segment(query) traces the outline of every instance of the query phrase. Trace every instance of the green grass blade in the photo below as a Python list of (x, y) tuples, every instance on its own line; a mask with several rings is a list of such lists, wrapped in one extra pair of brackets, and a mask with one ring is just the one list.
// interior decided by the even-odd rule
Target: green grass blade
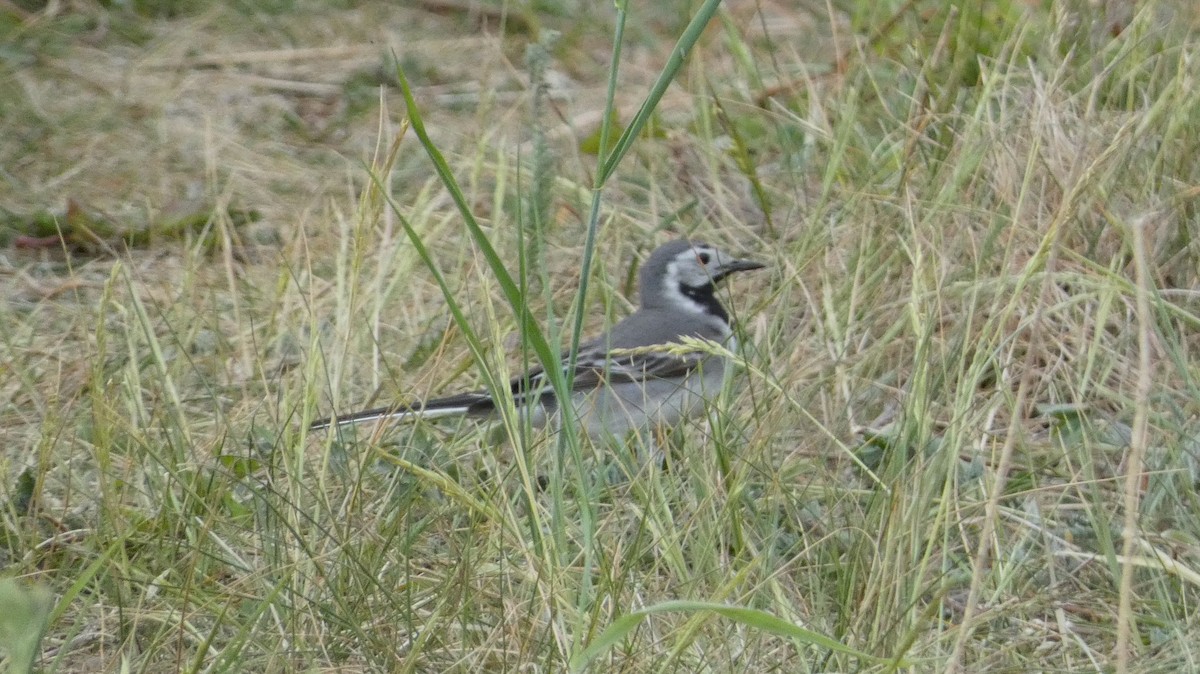
[(664, 67), (638, 111), (617, 141), (611, 154), (606, 157), (597, 176), (596, 183), (599, 187), (607, 182), (624, 156), (631, 148), (635, 140), (648, 122), (659, 102), (720, 5), (720, 0), (707, 0), (689, 23), (674, 48)]
[(664, 613), (711, 613), (743, 625), (819, 647), (878, 663), (886, 662), (886, 660), (848, 647), (831, 638), (782, 619), (761, 610), (708, 602), (678, 600), (664, 602), (619, 617), (584, 650), (570, 660), (571, 672), (582, 672), (591, 661), (627, 637), (644, 621), (652, 615)]
[(0, 647), (8, 654), (9, 666), (7, 671), (17, 674), (24, 674), (31, 672), (39, 651), (39, 644), (49, 622), (49, 615), (54, 602), (50, 591), (39, 585), (23, 585), (11, 578), (0, 580)]
[[(550, 381), (557, 392), (565, 391), (564, 380), (559, 362), (557, 350), (552, 349), (544, 333), (534, 319), (519, 287), (473, 214), (468, 203), (447, 162), (428, 134), (411, 88), (405, 75), (397, 60), (396, 72), (404, 98), (411, 127), (429, 156), (440, 179), (456, 205), (467, 229), (497, 281), (533, 351), (547, 371)], [(432, 264), (432, 259), (422, 245), (421, 259), (428, 265)], [(405, 229), (415, 246), (418, 237), (414, 237), (411, 228), (406, 224)], [(465, 320), (460, 311), (454, 315), (456, 321)], [(441, 285), (443, 292), (448, 292), (448, 286)]]

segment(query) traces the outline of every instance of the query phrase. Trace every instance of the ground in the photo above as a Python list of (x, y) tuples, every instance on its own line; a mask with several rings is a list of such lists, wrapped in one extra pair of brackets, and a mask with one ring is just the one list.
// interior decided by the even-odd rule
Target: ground
[[(22, 642), (41, 671), (554, 671), (591, 664), (592, 671), (1200, 671), (1200, 406), (1199, 92), (1200, 24), (1187, 2), (753, 2), (722, 2), (705, 26), (688, 27), (712, 2), (602, 3), (433, 0), (399, 3), (341, 0), (66, 2), (9, 0), (0, 4), (0, 549), (8, 581), (0, 586), (0, 646), (18, 672)], [(365, 427), (352, 437), (307, 432), (307, 422), (333, 411), (483, 387), (538, 359), (532, 325), (554, 346), (594, 332), (633, 309), (636, 267), (657, 244), (684, 235), (769, 263), (769, 271), (736, 278), (721, 296), (739, 325), (738, 384), (698, 420), (673, 434), (602, 447), (505, 423)], [(651, 96), (678, 43), (684, 59), (670, 86)]]

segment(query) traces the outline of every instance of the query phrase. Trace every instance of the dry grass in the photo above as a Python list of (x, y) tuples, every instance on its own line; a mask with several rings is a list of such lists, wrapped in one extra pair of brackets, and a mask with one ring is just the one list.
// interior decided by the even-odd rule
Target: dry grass
[[(523, 298), (553, 339), (569, 340), (597, 165), (583, 147), (604, 111), (614, 14), (611, 3), (579, 3), (556, 11), (457, 3), (132, 4), (143, 13), (85, 3), (0, 3), (6, 45), (0, 56), (0, 243), (0, 440), (0, 555), (9, 574), (53, 591), (56, 601), (37, 662), (48, 671), (559, 671), (637, 610), (660, 608), (598, 655), (594, 669), (709, 671), (1200, 671), (1200, 415), (1200, 321), (1198, 28), (1185, 2), (1123, 5), (996, 3), (963, 12), (935, 3), (730, 3), (707, 30), (645, 132), (602, 191), (585, 333), (630, 310), (632, 264), (662, 240), (685, 233), (770, 261), (771, 274), (736, 280), (727, 296), (745, 333), (743, 387), (677, 442), (670, 472), (550, 437), (464, 425), (369, 429), (352, 440), (306, 434), (303, 422), (334, 408), (474, 387), (533, 358), (494, 273), (411, 130), (390, 167), (384, 159), (405, 115), (388, 54), (398, 55), (430, 132), (486, 237), (524, 281)], [(629, 124), (690, 14), (679, 7), (632, 5), (613, 109)], [(557, 29), (545, 82), (548, 103), (534, 115), (525, 46)], [(801, 626), (875, 658), (842, 653), (788, 626)], [(428, 247), (447, 290), (421, 260), (407, 229)], [(699, 601), (760, 610), (719, 616)], [(25, 601), (4, 586), (0, 602)]]

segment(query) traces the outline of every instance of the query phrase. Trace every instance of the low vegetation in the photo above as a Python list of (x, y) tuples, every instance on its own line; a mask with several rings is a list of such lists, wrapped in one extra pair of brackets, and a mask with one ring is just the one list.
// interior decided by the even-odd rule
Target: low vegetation
[[(262, 671), (963, 671), (1200, 671), (1200, 214), (1200, 24), (1188, 2), (937, 2), (763, 2), (559, 3), (341, 1), (58, 3), (0, 2), (0, 560), (0, 647), (11, 671)], [(687, 235), (769, 263), (770, 271), (735, 279), (724, 296), (740, 326), (741, 384), (692, 427), (616, 449), (512, 426), (431, 423), (309, 434), (306, 423), (332, 411), (483, 386), (521, 368), (630, 311), (637, 263), (658, 243)], [(648, 443), (666, 455), (666, 468), (645, 459)]]

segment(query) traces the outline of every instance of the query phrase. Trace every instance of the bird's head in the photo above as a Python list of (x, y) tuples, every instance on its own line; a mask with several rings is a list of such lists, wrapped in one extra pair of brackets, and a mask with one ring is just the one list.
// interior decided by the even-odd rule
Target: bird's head
[(676, 240), (661, 246), (652, 253), (643, 266), (640, 273), (640, 290), (642, 306), (646, 308), (659, 308), (676, 304), (683, 301), (695, 302), (697, 295), (710, 295), (717, 284), (733, 273), (763, 268), (764, 264), (735, 257), (708, 244), (683, 240)]

